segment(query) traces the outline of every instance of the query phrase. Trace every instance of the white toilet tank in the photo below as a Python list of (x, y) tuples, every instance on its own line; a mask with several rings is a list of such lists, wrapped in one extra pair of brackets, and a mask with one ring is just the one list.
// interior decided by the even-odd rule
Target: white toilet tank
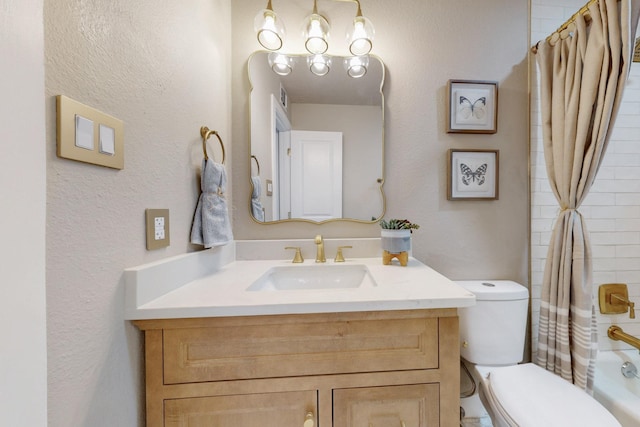
[(514, 281), (500, 280), (457, 281), (456, 283), (476, 295), (476, 305), (458, 309), (460, 325), (460, 347), (461, 357), (474, 364), (495, 366), (516, 364), (522, 361), (526, 331), (528, 304), (528, 289)]

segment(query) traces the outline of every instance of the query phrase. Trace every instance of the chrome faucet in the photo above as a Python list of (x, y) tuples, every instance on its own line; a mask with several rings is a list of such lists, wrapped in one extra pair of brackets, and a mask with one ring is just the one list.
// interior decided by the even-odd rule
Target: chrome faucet
[(317, 253), (315, 262), (318, 263), (325, 263), (326, 261), (325, 253), (324, 248), (324, 244), (322, 236), (319, 234), (315, 236), (314, 243), (316, 244), (317, 248)]

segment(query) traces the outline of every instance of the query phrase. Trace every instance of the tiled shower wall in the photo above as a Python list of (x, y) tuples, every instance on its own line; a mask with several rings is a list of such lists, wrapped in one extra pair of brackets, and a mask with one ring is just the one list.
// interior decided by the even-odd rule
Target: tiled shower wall
[[(630, 299), (636, 302), (638, 319), (631, 320), (628, 315), (603, 315), (596, 309), (598, 318), (599, 348), (605, 350), (616, 348), (628, 348), (623, 344), (609, 340), (606, 335), (607, 328), (612, 324), (618, 324), (627, 332), (640, 337), (640, 64), (634, 62), (610, 143), (595, 183), (579, 210), (586, 219), (587, 227), (590, 232), (594, 261), (593, 282), (596, 308), (598, 287), (604, 283), (628, 283)], [(543, 153), (536, 63), (532, 61), (531, 140), (531, 189), (532, 325), (532, 350), (536, 351), (541, 286), (546, 255), (553, 225), (559, 209), (548, 183)], [(586, 0), (532, 0), (531, 21), (531, 39), (533, 44), (549, 35), (584, 4)]]

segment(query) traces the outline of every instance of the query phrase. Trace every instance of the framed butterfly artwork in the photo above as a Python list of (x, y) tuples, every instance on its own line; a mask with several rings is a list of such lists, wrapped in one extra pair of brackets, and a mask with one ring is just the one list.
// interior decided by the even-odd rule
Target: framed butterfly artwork
[(498, 200), (499, 178), (499, 150), (464, 150), (450, 149), (448, 152), (448, 163), (447, 167), (448, 175), (448, 200)]
[(491, 134), (497, 132), (498, 83), (493, 81), (448, 80), (447, 133), (482, 133)]

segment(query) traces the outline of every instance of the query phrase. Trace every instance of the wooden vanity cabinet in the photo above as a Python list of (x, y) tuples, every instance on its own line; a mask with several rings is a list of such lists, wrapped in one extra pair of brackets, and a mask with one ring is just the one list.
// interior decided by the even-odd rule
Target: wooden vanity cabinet
[(425, 427), (430, 426), (457, 427), (459, 423), (459, 372), (458, 321), (456, 309), (418, 310), (183, 319), (139, 320), (133, 321), (145, 334), (146, 414), (148, 427), (254, 427)]

